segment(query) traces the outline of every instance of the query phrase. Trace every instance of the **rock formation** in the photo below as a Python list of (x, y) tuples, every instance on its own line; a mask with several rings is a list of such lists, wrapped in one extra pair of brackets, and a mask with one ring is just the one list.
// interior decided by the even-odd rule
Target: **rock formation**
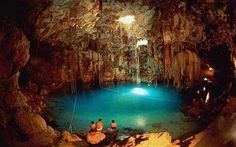
[[(0, 124), (2, 129), (6, 131), (13, 136), (12, 138), (17, 146), (17, 139), (23, 139), (22, 133), (27, 138), (28, 142), (25, 144), (36, 145), (45, 145), (53, 143), (54, 139), (58, 136), (54, 130), (46, 124), (45, 120), (38, 114), (31, 113), (31, 106), (27, 104), (27, 97), (21, 93), (20, 88), (18, 82), (18, 78), (20, 74), (19, 70), (26, 65), (29, 58), (29, 48), (30, 44), (22, 30), (16, 27), (16, 24), (9, 20), (4, 20), (0, 22), (0, 42), (1, 46), (0, 55), (0, 94), (1, 102), (0, 106), (1, 118)], [(9, 125), (13, 124), (17, 125), (14, 127)]]

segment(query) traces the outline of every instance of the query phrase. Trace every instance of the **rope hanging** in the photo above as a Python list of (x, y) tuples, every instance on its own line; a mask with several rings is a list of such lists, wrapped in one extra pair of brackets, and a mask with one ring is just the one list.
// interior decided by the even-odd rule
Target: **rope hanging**
[(72, 116), (70, 121), (70, 125), (69, 126), (68, 131), (72, 133), (73, 132), (72, 125), (74, 118), (75, 111), (77, 102), (77, 97), (76, 90), (77, 92), (76, 88), (77, 90), (76, 85), (76, 79), (71, 85), (71, 89), (73, 94), (75, 94), (75, 99), (73, 109)]
[[(68, 131), (72, 133), (73, 131), (72, 125), (74, 118), (75, 111), (77, 103), (77, 88), (76, 77), (76, 73), (75, 73), (77, 70), (74, 71), (74, 69), (72, 73), (71, 76), (72, 74), (72, 79), (74, 79), (74, 80), (71, 84), (71, 90), (72, 94), (75, 94), (75, 98), (74, 103), (73, 110), (69, 126)], [(78, 65), (77, 62), (77, 55), (75, 52), (76, 58), (76, 67)]]

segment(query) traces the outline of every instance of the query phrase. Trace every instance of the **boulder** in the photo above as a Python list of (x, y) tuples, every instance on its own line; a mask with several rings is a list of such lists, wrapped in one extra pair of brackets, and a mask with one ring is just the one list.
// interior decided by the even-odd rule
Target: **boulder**
[(62, 139), (65, 141), (69, 142), (73, 142), (82, 141), (82, 139), (76, 135), (74, 134), (69, 133), (71, 132), (65, 131), (62, 133)]
[(47, 129), (44, 130), (40, 132), (35, 134), (30, 138), (29, 143), (32, 146), (45, 146), (49, 145), (54, 144), (55, 140), (59, 137), (59, 135), (52, 127), (48, 126)]
[(92, 132), (88, 133), (87, 137), (87, 141), (91, 144), (98, 144), (99, 143), (106, 138), (105, 134), (101, 132)]
[(16, 114), (16, 121), (20, 128), (22, 132), (28, 136), (29, 137), (42, 131), (46, 131), (47, 127), (48, 128), (45, 120), (38, 114), (33, 113), (29, 112), (21, 111)]

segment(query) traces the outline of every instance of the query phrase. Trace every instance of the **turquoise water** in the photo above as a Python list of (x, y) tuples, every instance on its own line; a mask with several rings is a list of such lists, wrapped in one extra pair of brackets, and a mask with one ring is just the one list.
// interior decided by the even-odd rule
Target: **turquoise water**
[(194, 122), (188, 121), (183, 121), (187, 119), (179, 109), (185, 102), (184, 98), (179, 95), (175, 90), (166, 88), (160, 86), (154, 87), (155, 86), (145, 84), (141, 85), (123, 83), (116, 86), (112, 85), (101, 88), (86, 90), (81, 90), (76, 93), (78, 94), (55, 97), (57, 98), (49, 98), (47, 104), (52, 117), (61, 130), (67, 130), (69, 126), (72, 115), (75, 102), (76, 101), (74, 117), (72, 125), (74, 132), (83, 131), (85, 132), (89, 130), (90, 122), (98, 120), (99, 118), (103, 119), (105, 128), (109, 127), (109, 123), (113, 118), (118, 123), (118, 127), (121, 132), (126, 128), (131, 128), (150, 132), (169, 131), (173, 137), (178, 137), (189, 131), (193, 131), (197, 126)]

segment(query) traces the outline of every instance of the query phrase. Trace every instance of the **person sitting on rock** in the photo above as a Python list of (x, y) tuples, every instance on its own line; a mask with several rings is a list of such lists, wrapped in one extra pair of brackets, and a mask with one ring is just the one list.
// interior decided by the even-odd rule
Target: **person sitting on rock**
[(109, 131), (113, 131), (117, 130), (117, 124), (113, 119), (110, 124), (110, 127), (108, 129)]
[(110, 127), (107, 129), (108, 131), (106, 135), (107, 135), (107, 140), (112, 141), (116, 140), (118, 133), (119, 130), (117, 128), (117, 123), (113, 120), (111, 120)]
[(90, 131), (88, 132), (95, 132), (96, 130), (96, 125), (93, 120), (92, 122), (91, 120)]
[(96, 123), (96, 130), (98, 131), (102, 131), (103, 129), (103, 123), (102, 119), (99, 119)]

